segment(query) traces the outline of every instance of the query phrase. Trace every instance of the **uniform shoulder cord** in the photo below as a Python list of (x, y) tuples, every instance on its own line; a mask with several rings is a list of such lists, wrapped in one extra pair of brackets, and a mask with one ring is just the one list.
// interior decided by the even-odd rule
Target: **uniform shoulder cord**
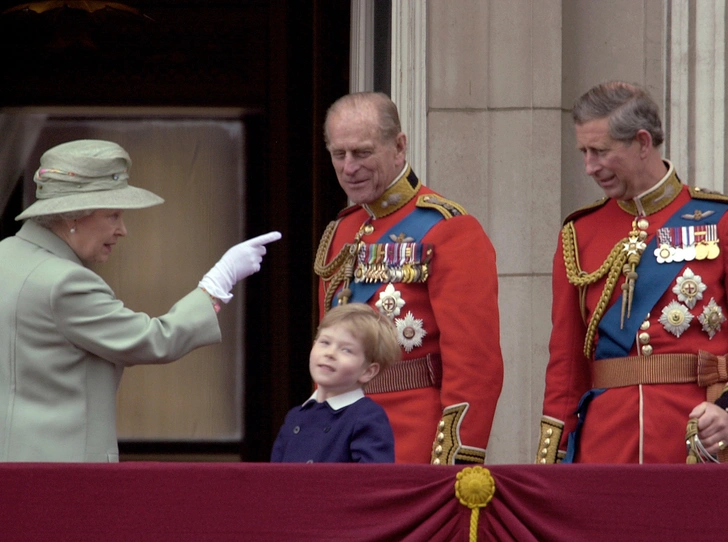
[(627, 260), (627, 253), (624, 249), (624, 244), (628, 242), (628, 238), (624, 238), (616, 244), (600, 267), (592, 273), (588, 273), (581, 269), (579, 260), (575, 228), (572, 220), (562, 228), (562, 236), (563, 254), (568, 282), (579, 288), (581, 317), (586, 324), (586, 293), (588, 286), (595, 283), (607, 275), (607, 279), (591, 320), (588, 324), (583, 351), (587, 358), (591, 357), (594, 347), (594, 340), (599, 322), (606, 310), (608, 302), (611, 298), (618, 279), (623, 270), (624, 265)]

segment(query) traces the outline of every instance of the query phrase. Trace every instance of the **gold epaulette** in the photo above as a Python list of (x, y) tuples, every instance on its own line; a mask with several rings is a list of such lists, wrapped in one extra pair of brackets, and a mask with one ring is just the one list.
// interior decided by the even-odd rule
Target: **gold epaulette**
[(707, 200), (720, 201), (728, 203), (728, 196), (716, 191), (698, 187), (693, 187), (689, 187), (689, 192), (692, 198), (699, 199)]
[(564, 225), (571, 221), (588, 214), (602, 207), (609, 201), (609, 197), (604, 197), (594, 202), (584, 206), (574, 211), (567, 216), (564, 220), (562, 225)]
[(452, 201), (435, 194), (426, 194), (418, 197), (416, 204), (417, 207), (434, 209), (441, 213), (447, 220), (455, 216), (462, 216), (468, 214), (466, 210), (460, 205)]

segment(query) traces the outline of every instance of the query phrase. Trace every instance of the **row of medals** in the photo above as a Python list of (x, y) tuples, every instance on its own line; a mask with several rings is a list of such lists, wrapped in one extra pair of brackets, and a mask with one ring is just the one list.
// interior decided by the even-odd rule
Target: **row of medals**
[(410, 243), (388, 243), (366, 244), (362, 243), (357, 254), (358, 263), (354, 273), (355, 282), (371, 283), (375, 282), (396, 283), (404, 283), (425, 282), (429, 275), (429, 268), (428, 264), (432, 255), (432, 247), (426, 244)]
[[(653, 251), (659, 263), (666, 263), (709, 259), (716, 259), (720, 253), (715, 225), (709, 225), (698, 229), (694, 227), (676, 228), (661, 228), (657, 233), (659, 244), (658, 248)], [(695, 237), (706, 237), (706, 239), (695, 242)], [(687, 242), (679, 240), (690, 240)]]
[(391, 267), (387, 264), (360, 265), (356, 269), (354, 277), (356, 282), (363, 282), (367, 283), (378, 282), (392, 283), (397, 282), (409, 283), (426, 281), (429, 275), (428, 264), (404, 264), (400, 267)]

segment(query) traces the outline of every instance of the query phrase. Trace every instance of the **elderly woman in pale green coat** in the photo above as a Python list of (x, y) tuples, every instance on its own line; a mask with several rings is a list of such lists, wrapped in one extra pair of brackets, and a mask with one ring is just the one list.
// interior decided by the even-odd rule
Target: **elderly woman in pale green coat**
[(259, 271), (266, 244), (281, 237), (276, 231), (233, 246), (190, 293), (177, 302), (166, 315), (156, 318), (126, 308), (107, 285), (88, 265), (106, 261), (119, 238), (127, 235), (122, 215), (125, 209), (140, 209), (164, 202), (156, 194), (127, 184), (131, 161), (125, 150), (113, 142), (80, 139), (47, 150), (35, 175), (37, 201), (16, 218), (27, 220), (16, 236), (0, 241), (0, 461), (118, 462), (115, 411), (115, 397), (124, 366), (170, 362), (203, 345), (222, 340), (216, 314), (222, 303), (230, 300), (232, 287), (241, 279)]

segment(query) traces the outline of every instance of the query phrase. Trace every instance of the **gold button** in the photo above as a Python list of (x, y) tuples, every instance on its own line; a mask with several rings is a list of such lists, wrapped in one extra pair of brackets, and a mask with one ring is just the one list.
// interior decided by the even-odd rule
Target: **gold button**
[(643, 345), (647, 345), (650, 341), (650, 335), (647, 333), (643, 332), (638, 335), (639, 342)]
[(439, 456), (440, 455), (442, 454), (443, 450), (442, 446), (440, 446), (438, 445), (435, 449), (435, 454)]
[(550, 438), (545, 438), (543, 442), (543, 445), (547, 447), (550, 445)]
[(642, 350), (642, 355), (646, 356), (650, 356), (653, 352), (653, 348), (650, 344), (643, 346), (641, 352)]
[(650, 324), (649, 320), (646, 320), (641, 324), (640, 329), (640, 330), (645, 331), (650, 328)]
[(439, 431), (443, 431), (445, 427), (445, 422), (441, 420), (438, 425), (438, 429)]
[(438, 443), (442, 443), (444, 440), (444, 433), (438, 433), (437, 437), (437, 441)]
[(432, 463), (436, 465), (439, 465), (440, 464), (440, 460), (441, 459), (438, 458), (434, 459)]
[(637, 223), (637, 227), (642, 230), (646, 230), (649, 226), (649, 221), (644, 218), (640, 218)]
[(550, 428), (546, 430), (545, 434), (549, 437), (553, 435), (553, 431), (552, 428)]
[(546, 464), (546, 459), (544, 458), (542, 459), (540, 459), (539, 462), (541, 464)]
[(374, 228), (371, 224), (367, 224), (364, 228), (364, 233), (365, 235), (369, 235), (373, 233), (374, 232)]
[(543, 448), (541, 451), (541, 455), (544, 456), (546, 456), (548, 454), (548, 450), (547, 448)]

